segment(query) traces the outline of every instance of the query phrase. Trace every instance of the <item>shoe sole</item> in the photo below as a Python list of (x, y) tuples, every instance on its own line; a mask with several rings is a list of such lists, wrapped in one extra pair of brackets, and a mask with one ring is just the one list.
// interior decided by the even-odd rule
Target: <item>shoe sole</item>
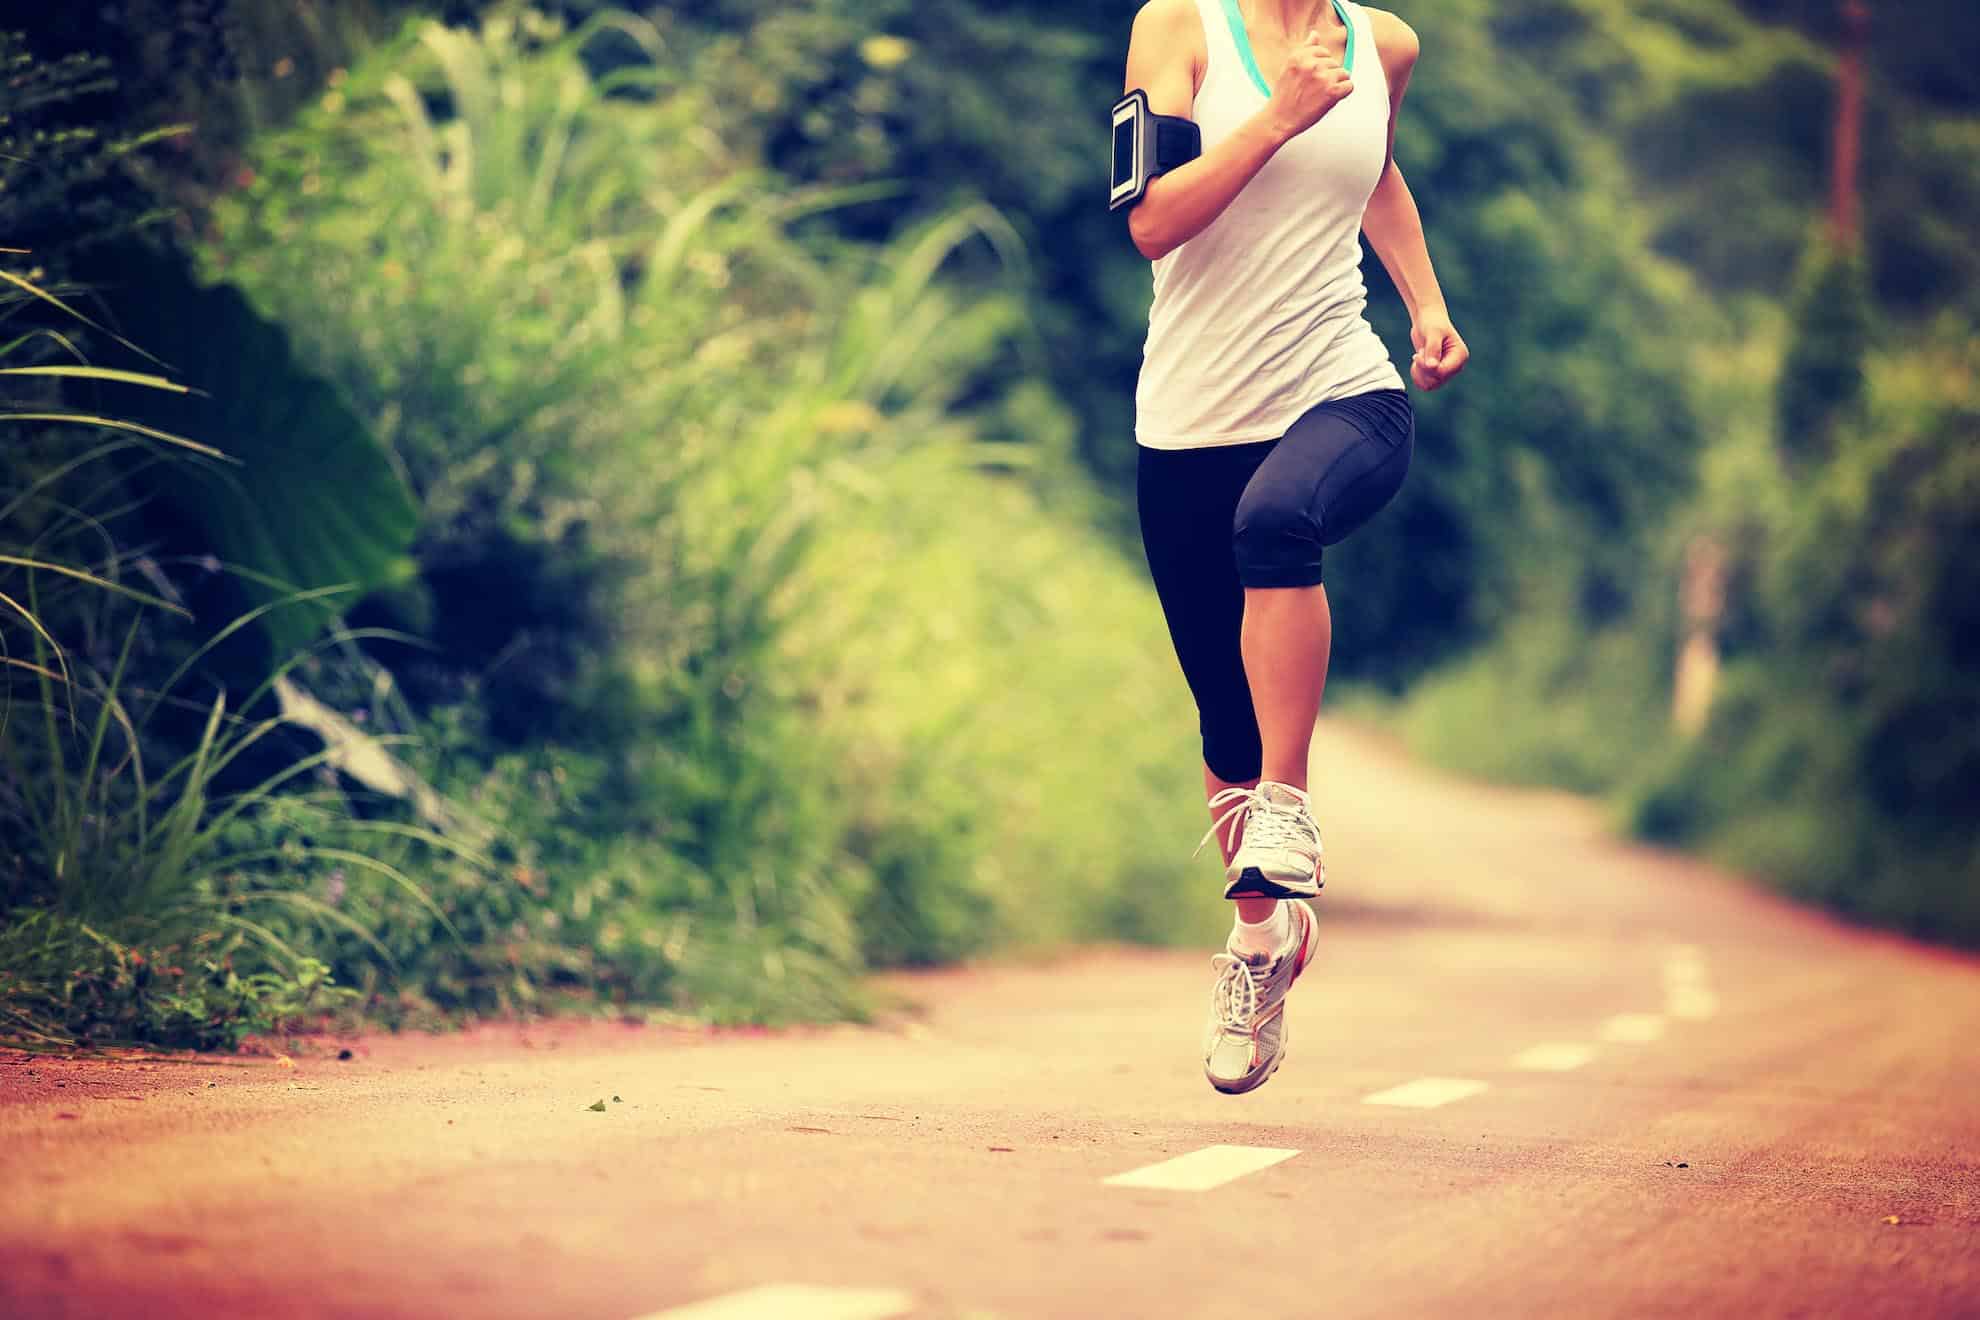
[[(1289, 1024), (1282, 1021), (1281, 1047), (1278, 1053), (1261, 1073), (1253, 1077), (1232, 1082), (1225, 1082), (1206, 1076), (1214, 1090), (1227, 1095), (1244, 1094), (1263, 1086), (1278, 1071), (1289, 1049), (1290, 1033)], [(1307, 919), (1309, 923), (1303, 959), (1295, 975), (1295, 980), (1311, 962), (1314, 944), (1317, 939), (1317, 916), (1308, 909)]]
[(1256, 867), (1245, 867), (1236, 876), (1228, 878), (1224, 894), (1225, 899), (1252, 898), (1291, 899), (1317, 897), (1324, 884), (1323, 873), (1317, 871), (1309, 886), (1296, 886), (1283, 883), (1268, 876)]

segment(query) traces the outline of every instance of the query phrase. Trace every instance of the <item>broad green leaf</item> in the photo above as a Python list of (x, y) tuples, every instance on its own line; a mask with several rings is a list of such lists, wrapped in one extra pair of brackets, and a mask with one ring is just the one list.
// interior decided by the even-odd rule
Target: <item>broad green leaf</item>
[(173, 377), (192, 388), (185, 396), (134, 390), (119, 400), (120, 410), (173, 434), (196, 437), (223, 450), (232, 463), (180, 461), (164, 466), (152, 480), (164, 516), (224, 564), (235, 566), (240, 591), (253, 607), (285, 602), (258, 615), (255, 623), (280, 655), (305, 646), (334, 616), (377, 588), (406, 580), (414, 569), (407, 553), (417, 524), (418, 507), (379, 442), (331, 385), (299, 368), (282, 329), (259, 316), (231, 285), (200, 286), (172, 261), (128, 250), (92, 275), (107, 282), (123, 331), (169, 358)]

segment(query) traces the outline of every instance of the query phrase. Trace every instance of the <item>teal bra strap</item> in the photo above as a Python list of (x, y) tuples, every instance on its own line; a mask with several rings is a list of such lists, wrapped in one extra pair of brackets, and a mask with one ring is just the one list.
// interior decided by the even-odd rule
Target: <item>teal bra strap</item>
[[(1271, 91), (1256, 62), (1237, 0), (1223, 0), (1223, 6), (1238, 54), (1248, 75), (1261, 93), (1269, 98)], [(1355, 47), (1355, 28), (1342, 0), (1332, 0), (1334, 10), (1343, 22), (1346, 32), (1343, 60), (1343, 68), (1351, 74), (1353, 70)]]

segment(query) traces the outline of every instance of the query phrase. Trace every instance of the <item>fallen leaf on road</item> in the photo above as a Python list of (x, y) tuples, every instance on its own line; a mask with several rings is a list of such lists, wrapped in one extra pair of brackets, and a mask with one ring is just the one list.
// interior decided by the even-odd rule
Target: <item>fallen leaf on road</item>
[(622, 1099), (619, 1095), (615, 1094), (611, 1097), (612, 1103), (622, 1103)]
[(1899, 1216), (1895, 1215), (1891, 1215), (1884, 1218), (1883, 1222), (1888, 1225), (1898, 1225), (1902, 1222)]
[(586, 1107), (588, 1111), (595, 1112), (604, 1112), (608, 1109), (605, 1100), (601, 1098), (592, 1104)]
[(280, 1067), (293, 1069), (296, 1065), (293, 1059), (285, 1054), (278, 1054), (274, 1056), (274, 1062)]

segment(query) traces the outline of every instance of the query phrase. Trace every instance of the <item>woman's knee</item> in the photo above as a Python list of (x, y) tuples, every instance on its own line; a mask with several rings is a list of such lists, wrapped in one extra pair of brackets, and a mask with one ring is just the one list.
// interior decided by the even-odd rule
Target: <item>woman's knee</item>
[(1290, 497), (1296, 493), (1284, 485), (1261, 491), (1248, 491), (1238, 507), (1233, 524), (1233, 548), (1240, 581), (1246, 587), (1300, 587), (1318, 584), (1322, 581), (1323, 528), (1306, 504)]

